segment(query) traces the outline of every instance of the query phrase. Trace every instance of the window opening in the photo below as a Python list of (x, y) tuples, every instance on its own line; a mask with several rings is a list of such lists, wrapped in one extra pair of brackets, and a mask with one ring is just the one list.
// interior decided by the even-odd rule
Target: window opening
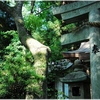
[(80, 96), (80, 87), (72, 87), (72, 95), (75, 96)]

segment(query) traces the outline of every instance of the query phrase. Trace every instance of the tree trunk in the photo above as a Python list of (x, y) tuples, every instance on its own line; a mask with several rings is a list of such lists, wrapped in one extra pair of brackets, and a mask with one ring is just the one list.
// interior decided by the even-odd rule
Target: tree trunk
[[(40, 78), (41, 76), (41, 79), (37, 87), (40, 92), (41, 95), (38, 96), (38, 98), (45, 98), (47, 97), (43, 97), (43, 93), (42, 92), (44, 91), (43, 88), (42, 89), (44, 83), (43, 82), (45, 81), (46, 77), (46, 70), (47, 66), (48, 54), (50, 50), (48, 47), (42, 44), (36, 40), (31, 37), (31, 36), (26, 33), (26, 30), (22, 24), (22, 19), (19, 18), (15, 16), (15, 20), (17, 27), (17, 28), (19, 34), (19, 38), (22, 44), (24, 44), (31, 52), (34, 57), (34, 68), (36, 72), (36, 73)], [(27, 96), (29, 97), (31, 96)], [(31, 98), (27, 98), (29, 99)]]
[[(47, 65), (48, 55), (50, 52), (50, 48), (42, 44), (38, 41), (33, 38), (27, 33), (27, 29), (24, 26), (24, 22), (22, 16), (22, 9), (23, 3), (22, 1), (18, 1), (16, 4), (16, 6), (8, 9), (8, 6), (3, 3), (0, 0), (0, 4), (1, 8), (0, 6), (1, 9), (6, 11), (10, 14), (11, 14), (15, 21), (17, 29), (19, 36), (19, 38), (21, 42), (24, 46), (28, 48), (34, 57), (34, 68), (36, 72), (36, 74), (40, 77), (42, 78), (40, 79), (39, 80), (39, 84), (38, 82), (37, 88), (39, 89), (40, 95), (38, 95), (38, 99), (39, 98), (46, 98), (46, 95), (45, 96), (45, 97), (42, 95), (47, 93), (46, 92), (46, 88), (44, 89), (43, 90), (44, 84), (45, 81), (46, 83), (46, 71)], [(31, 96), (33, 94), (29, 94), (31, 95), (26, 97), (28, 98), (26, 99), (34, 98), (34, 96)], [(45, 93), (42, 92), (44, 92), (45, 90)]]

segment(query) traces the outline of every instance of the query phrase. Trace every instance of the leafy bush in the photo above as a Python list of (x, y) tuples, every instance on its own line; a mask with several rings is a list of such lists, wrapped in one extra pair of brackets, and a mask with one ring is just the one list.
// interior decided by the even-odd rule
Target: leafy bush
[(0, 98), (7, 98), (5, 99), (10, 98), (8, 99), (16, 98), (18, 99), (25, 98), (26, 94), (26, 91), (30, 91), (34, 94), (37, 93), (37, 95), (40, 95), (36, 92), (40, 91), (38, 90), (38, 86), (37, 88), (36, 85), (39, 80), (39, 76), (37, 76), (34, 70), (34, 65), (33, 67), (34, 60), (30, 52), (23, 46), (21, 44), (18, 38), (18, 34), (14, 31), (9, 31), (6, 33), (14, 35), (13, 36), (13, 37), (10, 44), (4, 49), (5, 54), (4, 55), (2, 61), (1, 59), (0, 68)]

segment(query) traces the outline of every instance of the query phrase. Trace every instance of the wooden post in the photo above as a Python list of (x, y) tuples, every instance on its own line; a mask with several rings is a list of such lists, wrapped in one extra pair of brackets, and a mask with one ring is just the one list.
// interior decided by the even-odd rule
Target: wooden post
[[(100, 49), (100, 27), (96, 27), (94, 24), (94, 26), (90, 26), (90, 48), (91, 46), (90, 53), (90, 58), (91, 72), (91, 80), (92, 94), (92, 99), (100, 99), (100, 52), (97, 52), (99, 51), (95, 49)], [(89, 14), (89, 22), (100, 22), (100, 10), (98, 9), (94, 9), (96, 10), (92, 10)]]

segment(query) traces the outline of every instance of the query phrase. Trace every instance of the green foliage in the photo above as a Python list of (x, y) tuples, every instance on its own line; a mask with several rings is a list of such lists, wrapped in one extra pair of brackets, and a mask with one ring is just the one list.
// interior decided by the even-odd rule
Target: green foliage
[(64, 100), (66, 98), (70, 98), (68, 96), (63, 93), (65, 92), (60, 91), (59, 90), (57, 95), (62, 97), (59, 97), (59, 99)]
[(62, 28), (63, 31), (71, 32), (72, 30), (76, 28), (76, 27), (75, 23), (71, 23), (71, 24), (66, 25), (63, 27)]
[(25, 27), (27, 27), (27, 29), (33, 31), (31, 30), (36, 30), (38, 28), (42, 26), (42, 21), (40, 17), (39, 19), (39, 17), (32, 14), (31, 14), (27, 17), (25, 17), (25, 24), (26, 22)]
[(32, 35), (35, 39), (48, 46), (49, 46), (52, 52), (52, 56), (51, 56), (50, 60), (55, 60), (60, 59), (62, 58), (61, 51), (60, 35), (61, 33), (60, 25), (60, 21), (58, 21), (54, 16), (54, 20), (48, 21), (44, 21), (46, 20), (42, 19), (38, 16), (33, 17), (35, 16), (34, 15), (30, 15), (26, 18), (25, 19), (25, 23), (26, 21), (25, 25), (30, 31), (31, 29)]
[(5, 32), (0, 32), (0, 49), (2, 49), (6, 47), (8, 45), (9, 45), (10, 41), (11, 43), (11, 38), (14, 36), (11, 34), (9, 34)]
[[(8, 42), (5, 42), (4, 46), (4, 49), (3, 47), (1, 54), (2, 52), (2, 59), (0, 65), (0, 98), (20, 98), (25, 98), (26, 92), (28, 92), (32, 94), (37, 97), (38, 96), (41, 94), (39, 89), (38, 84), (41, 79), (41, 77), (37, 75), (36, 75), (33, 64), (34, 62), (34, 60), (32, 56), (20, 42), (18, 38), (18, 34), (14, 31), (9, 31), (5, 32), (1, 32), (0, 34), (3, 42), (3, 38), (4, 36), (6, 41), (9, 37), (9, 42), (6, 46), (5, 44)], [(28, 16), (24, 16), (25, 23), (25, 27), (30, 31), (31, 31), (33, 37), (38, 40), (42, 43), (50, 47), (52, 51), (52, 53), (51, 60), (55, 60), (59, 58), (59, 60), (61, 55), (59, 55), (59, 54), (61, 47), (59, 39), (60, 33), (60, 23), (51, 13), (50, 9), (44, 10), (45, 7), (49, 8), (49, 7), (51, 3), (49, 2), (41, 2), (38, 4), (38, 8), (39, 6), (42, 12), (43, 13), (41, 13), (37, 15), (33, 14), (29, 14)], [(3, 45), (1, 41), (2, 46), (0, 47), (2, 48)], [(36, 5), (37, 7), (37, 4)]]
[(16, 98), (18, 99), (25, 98), (26, 95), (26, 91), (30, 91), (30, 88), (34, 96), (34, 93), (37, 93), (35, 94), (40, 95), (38, 91), (39, 91), (39, 87), (38, 89), (37, 84), (39, 82), (40, 78), (38, 75), (36, 75), (33, 64), (34, 62), (34, 60), (30, 52), (23, 46), (21, 44), (18, 38), (18, 33), (17, 35), (15, 31), (10, 31), (6, 32), (9, 34), (13, 34), (13, 37), (10, 44), (4, 49), (5, 53), (3, 57), (3, 59), (0, 64), (0, 98)]
[[(27, 92), (34, 95), (34, 99), (35, 97), (39, 97), (42, 93), (40, 93), (40, 90), (38, 84), (40, 82), (41, 78), (38, 74), (37, 76), (33, 65), (34, 64), (34, 60), (30, 52), (26, 50), (26, 49), (20, 42), (18, 38), (18, 35), (16, 31), (9, 31), (5, 32), (0, 32), (0, 56), (2, 53), (2, 56), (0, 60), (0, 98), (7, 98), (11, 99), (15, 98), (20, 99), (25, 98), (26, 92)], [(45, 45), (49, 46), (51, 50), (52, 54), (49, 60), (51, 61), (55, 61), (61, 59), (62, 57), (61, 51), (62, 51), (60, 40), (60, 36), (62, 31), (61, 28), (61, 24), (59, 20), (55, 18), (51, 12), (50, 6), (54, 6), (53, 5), (54, 2), (46, 1), (47, 2), (42, 1), (38, 1), (34, 3), (36, 4), (35, 5), (33, 10), (33, 14), (29, 14), (29, 10), (32, 8), (28, 5), (31, 3), (25, 2), (24, 6), (27, 8), (28, 12), (23, 12), (27, 15), (25, 16), (24, 14), (25, 27), (32, 33), (31, 35), (36, 39)], [(50, 73), (48, 76), (48, 84), (50, 84), (51, 87), (47, 87), (49, 91), (53, 91), (50, 95), (55, 92), (54, 87), (55, 77), (56, 79), (57, 74), (55, 73)], [(66, 27), (63, 27), (63, 30), (66, 30), (71, 31), (71, 27), (75, 28), (73, 24)], [(52, 83), (54, 85), (52, 86), (51, 85)], [(55, 96), (51, 97), (54, 98), (55, 98)]]
[[(46, 45), (50, 47), (52, 53), (50, 58), (49, 61), (55, 61), (62, 58), (61, 49), (62, 49), (60, 41), (60, 36), (62, 31), (61, 30), (61, 22), (56, 18), (52, 15), (50, 7), (51, 2), (43, 2), (36, 4), (41, 9), (42, 13), (38, 13), (38, 16), (36, 12), (36, 16), (35, 14), (31, 14), (25, 17), (24, 16), (25, 23), (25, 27), (29, 29), (27, 30), (30, 30), (32, 34), (33, 37), (37, 40)], [(53, 73), (51, 75), (51, 72), (48, 76), (48, 98), (52, 98), (52, 99), (56, 98), (56, 92), (54, 88), (56, 87), (53, 86), (55, 81), (56, 75), (57, 74)]]

